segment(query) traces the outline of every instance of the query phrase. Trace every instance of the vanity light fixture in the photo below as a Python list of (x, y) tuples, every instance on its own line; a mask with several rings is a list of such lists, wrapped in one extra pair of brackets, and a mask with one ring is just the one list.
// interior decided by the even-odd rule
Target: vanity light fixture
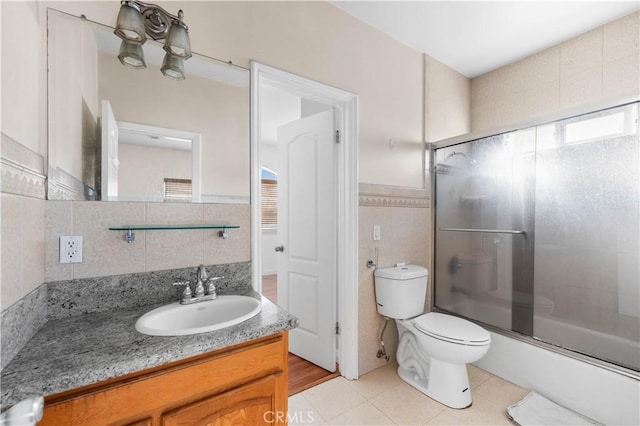
[(135, 0), (122, 0), (114, 33), (123, 40), (118, 57), (122, 64), (133, 69), (142, 69), (146, 67), (142, 46), (148, 37), (154, 40), (165, 40), (164, 49), (166, 53), (161, 70), (164, 75), (175, 80), (181, 80), (185, 79), (183, 61), (192, 57), (188, 32), (188, 28), (183, 21), (183, 11), (179, 10), (177, 16), (169, 13), (159, 6)]

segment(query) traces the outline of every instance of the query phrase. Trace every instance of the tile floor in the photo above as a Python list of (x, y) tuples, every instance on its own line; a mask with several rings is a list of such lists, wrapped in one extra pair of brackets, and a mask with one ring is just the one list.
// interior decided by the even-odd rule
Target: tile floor
[(463, 410), (451, 409), (429, 398), (402, 381), (396, 374), (396, 364), (391, 364), (362, 376), (359, 380), (351, 381), (338, 377), (289, 398), (289, 425), (511, 425), (505, 414), (507, 407), (523, 398), (528, 391), (476, 367), (468, 366), (473, 402), (472, 406)]

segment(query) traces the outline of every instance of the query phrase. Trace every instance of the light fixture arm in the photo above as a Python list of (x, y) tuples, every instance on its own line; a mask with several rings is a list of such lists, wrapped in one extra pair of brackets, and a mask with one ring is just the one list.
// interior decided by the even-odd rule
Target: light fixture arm
[(170, 13), (165, 10), (160, 6), (135, 0), (122, 0), (121, 4), (125, 4), (134, 7), (139, 10), (143, 20), (146, 34), (154, 40), (165, 39), (167, 36), (172, 23), (176, 22), (188, 30), (188, 28), (182, 20), (184, 14), (182, 10), (179, 11), (177, 16)]

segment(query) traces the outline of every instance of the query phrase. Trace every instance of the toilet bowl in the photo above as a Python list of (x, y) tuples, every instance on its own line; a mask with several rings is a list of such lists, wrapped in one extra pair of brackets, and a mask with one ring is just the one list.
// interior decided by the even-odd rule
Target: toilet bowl
[(401, 379), (432, 398), (450, 407), (458, 409), (468, 407), (472, 402), (466, 364), (477, 361), (488, 352), (491, 340), (489, 333), (481, 327), (464, 319), (440, 313), (423, 313), (428, 274), (426, 269), (416, 265), (398, 265), (394, 267), (377, 269), (375, 275), (376, 300), (378, 311), (383, 316), (395, 319), (399, 336), (397, 353), (398, 373)]

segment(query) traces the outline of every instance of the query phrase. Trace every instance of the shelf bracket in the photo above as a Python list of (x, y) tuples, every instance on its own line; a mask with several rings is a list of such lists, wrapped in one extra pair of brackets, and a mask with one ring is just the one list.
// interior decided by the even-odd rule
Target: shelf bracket
[(133, 243), (135, 240), (135, 233), (131, 230), (133, 229), (128, 229), (126, 233), (124, 238), (127, 243)]

